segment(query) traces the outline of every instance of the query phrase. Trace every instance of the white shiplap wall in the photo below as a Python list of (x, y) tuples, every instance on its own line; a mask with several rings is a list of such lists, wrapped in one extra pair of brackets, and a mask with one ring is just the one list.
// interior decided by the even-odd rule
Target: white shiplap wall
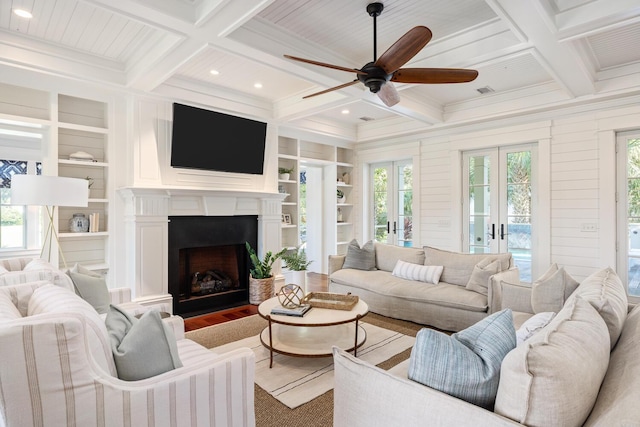
[[(552, 125), (551, 166), (551, 255), (552, 261), (564, 266), (571, 275), (580, 280), (586, 277), (598, 267), (603, 267), (599, 260), (599, 241), (600, 233), (597, 226), (600, 215), (599, 204), (600, 187), (599, 174), (597, 127), (595, 112), (564, 119), (554, 120)], [(582, 231), (592, 224), (597, 229), (593, 231)]]

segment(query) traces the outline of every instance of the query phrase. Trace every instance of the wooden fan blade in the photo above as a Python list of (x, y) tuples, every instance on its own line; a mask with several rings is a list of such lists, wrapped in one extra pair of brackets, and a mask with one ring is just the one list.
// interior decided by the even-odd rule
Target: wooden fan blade
[(399, 103), (400, 99), (398, 92), (392, 82), (386, 82), (377, 93), (378, 96), (386, 106), (391, 107)]
[(334, 87), (318, 92), (308, 95), (304, 96), (303, 99), (309, 98), (312, 97), (326, 93), (344, 88), (355, 84), (359, 82), (359, 81), (360, 80), (356, 79), (351, 82), (350, 82)]
[(350, 72), (363, 75), (366, 75), (367, 73), (357, 69), (349, 68), (320, 62), (312, 60), (296, 57), (288, 55), (284, 55), (284, 57), (293, 60), (310, 64), (324, 67), (338, 70)]
[(422, 26), (418, 26), (413, 28), (406, 33), (399, 39), (376, 60), (375, 65), (380, 66), (388, 75), (397, 70), (417, 54), (432, 38), (432, 32), (426, 27)]
[(403, 68), (396, 71), (392, 76), (391, 81), (405, 83), (421, 83), (430, 84), (453, 83), (460, 83), (469, 82), (475, 80), (478, 75), (477, 70), (466, 69), (432, 68)]

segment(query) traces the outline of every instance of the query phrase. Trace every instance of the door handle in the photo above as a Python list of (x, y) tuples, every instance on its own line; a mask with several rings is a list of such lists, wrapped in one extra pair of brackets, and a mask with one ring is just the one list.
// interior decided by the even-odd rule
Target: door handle
[(501, 224), (500, 227), (500, 236), (501, 240), (504, 240), (504, 237), (509, 233), (505, 233), (504, 230), (504, 224)]
[(391, 233), (390, 232), (390, 223), (391, 222), (387, 221), (387, 234)]
[(394, 221), (393, 224), (393, 232), (395, 235), (397, 231), (396, 226), (396, 221)]
[(494, 240), (495, 238), (495, 224), (491, 224), (491, 231), (492, 232), (488, 233), (491, 240)]

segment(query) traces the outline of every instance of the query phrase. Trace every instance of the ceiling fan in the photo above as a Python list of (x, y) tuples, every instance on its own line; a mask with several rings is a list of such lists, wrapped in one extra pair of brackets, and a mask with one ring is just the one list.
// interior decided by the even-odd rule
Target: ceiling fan
[(427, 84), (460, 83), (473, 81), (478, 75), (477, 70), (465, 69), (439, 68), (400, 68), (418, 53), (432, 39), (432, 33), (427, 27), (417, 26), (408, 31), (377, 59), (377, 33), (376, 18), (382, 13), (384, 6), (381, 2), (367, 4), (366, 11), (373, 19), (373, 61), (368, 63), (359, 69), (344, 67), (288, 55), (283, 55), (289, 59), (338, 70), (356, 73), (357, 78), (350, 82), (318, 92), (303, 97), (308, 98), (344, 88), (362, 82), (372, 93), (376, 93), (385, 104), (390, 107), (398, 103), (400, 99), (397, 91), (391, 82)]

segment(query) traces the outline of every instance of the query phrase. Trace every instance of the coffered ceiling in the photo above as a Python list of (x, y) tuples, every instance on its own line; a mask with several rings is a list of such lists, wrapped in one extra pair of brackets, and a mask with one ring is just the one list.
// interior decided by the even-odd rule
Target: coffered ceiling
[[(0, 66), (25, 68), (137, 91), (156, 93), (178, 101), (274, 120), (292, 127), (314, 130), (346, 140), (367, 140), (368, 128), (392, 124), (399, 129), (406, 123), (410, 129), (439, 127), (553, 109), (559, 106), (640, 94), (640, 0), (383, 0), (384, 10), (377, 20), (378, 56), (412, 27), (423, 24), (433, 31), (433, 40), (406, 65), (412, 67), (467, 68), (479, 70), (479, 77), (471, 83), (436, 85), (396, 84), (402, 101), (397, 106), (387, 107), (360, 83), (341, 90), (302, 100), (303, 96), (354, 80), (356, 74), (290, 61), (282, 56), (287, 54), (357, 69), (373, 60), (373, 19), (366, 13), (367, 0), (0, 0)], [(16, 7), (31, 11), (33, 19), (21, 18), (12, 12)], [(489, 89), (489, 93), (481, 94), (478, 89)]]

